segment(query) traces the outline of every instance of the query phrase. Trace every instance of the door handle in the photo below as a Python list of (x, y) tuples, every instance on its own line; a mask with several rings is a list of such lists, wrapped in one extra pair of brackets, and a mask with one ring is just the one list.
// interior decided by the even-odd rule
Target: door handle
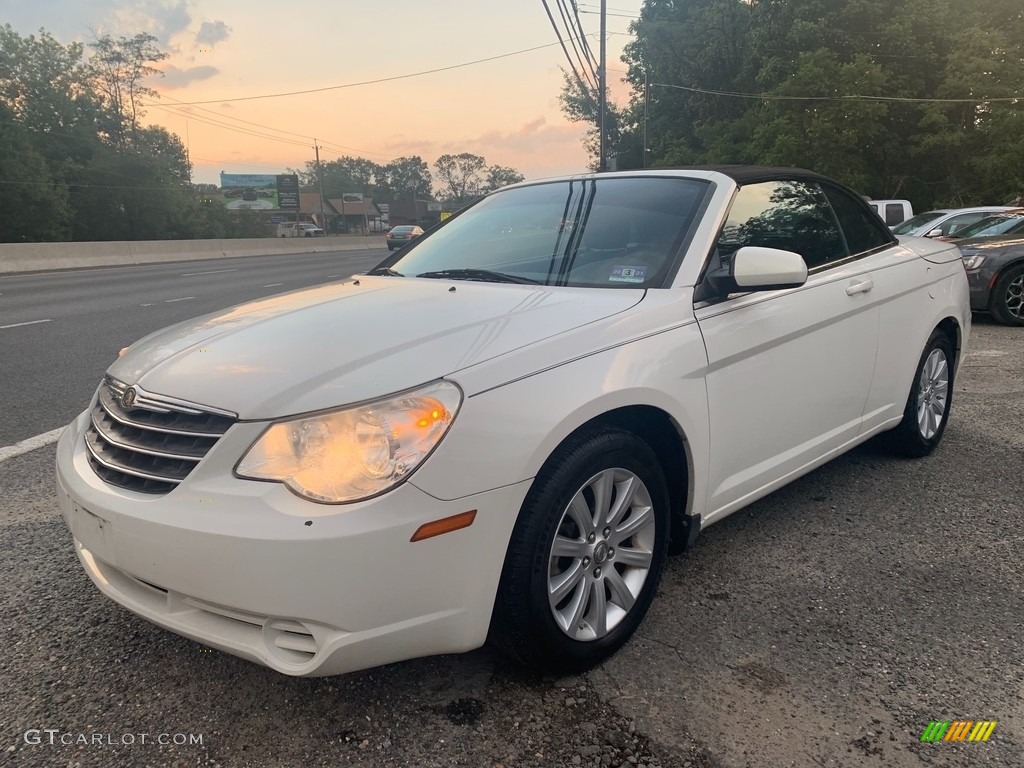
[(869, 277), (868, 279), (849, 285), (845, 290), (847, 295), (851, 296), (858, 293), (865, 293), (869, 291), (873, 288), (873, 282)]

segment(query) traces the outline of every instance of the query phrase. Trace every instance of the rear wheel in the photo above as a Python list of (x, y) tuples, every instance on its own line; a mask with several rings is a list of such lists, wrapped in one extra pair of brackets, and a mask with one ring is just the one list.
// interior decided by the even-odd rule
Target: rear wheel
[(942, 438), (947, 422), (952, 400), (954, 360), (953, 348), (948, 338), (940, 331), (936, 330), (929, 339), (916, 370), (914, 381), (905, 408), (903, 420), (889, 435), (893, 449), (899, 454), (910, 457), (921, 457), (931, 453)]
[(1000, 276), (993, 289), (991, 301), (991, 312), (998, 321), (1004, 324), (1016, 326), (1024, 326), (1024, 264), (1019, 264), (1009, 268)]
[(668, 489), (656, 455), (646, 443), (627, 431), (602, 427), (573, 438), (551, 456), (529, 492), (511, 540), (494, 609), (491, 638), (525, 664), (548, 671), (576, 671), (589, 668), (611, 655), (629, 639), (641, 622), (654, 595), (667, 548), (669, 529)]

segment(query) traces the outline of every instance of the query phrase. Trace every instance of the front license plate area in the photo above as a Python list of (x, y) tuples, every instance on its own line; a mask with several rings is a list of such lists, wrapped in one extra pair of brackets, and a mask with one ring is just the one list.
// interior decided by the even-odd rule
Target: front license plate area
[(111, 523), (77, 504), (72, 501), (72, 512), (70, 516), (70, 527), (75, 538), (87, 549), (105, 561), (112, 564), (108, 544), (111, 532)]

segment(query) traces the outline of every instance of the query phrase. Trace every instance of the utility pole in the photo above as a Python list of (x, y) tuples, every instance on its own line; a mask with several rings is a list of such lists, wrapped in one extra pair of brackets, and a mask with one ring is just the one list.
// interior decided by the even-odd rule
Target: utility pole
[(642, 167), (647, 168), (648, 140), (649, 101), (650, 93), (649, 77), (646, 67), (644, 73), (644, 105), (643, 128), (642, 157)]
[(600, 59), (598, 75), (599, 99), (599, 157), (598, 172), (605, 172), (608, 168), (606, 129), (607, 96), (606, 71), (606, 27), (607, 7), (606, 0), (601, 0), (600, 7), (600, 44), (599, 53)]
[(320, 197), (320, 212), (321, 214), (320, 225), (326, 235), (327, 229), (326, 224), (324, 204), (324, 196), (322, 170), (320, 160), (319, 147), (314, 137), (314, 147), (316, 155), (316, 160)]

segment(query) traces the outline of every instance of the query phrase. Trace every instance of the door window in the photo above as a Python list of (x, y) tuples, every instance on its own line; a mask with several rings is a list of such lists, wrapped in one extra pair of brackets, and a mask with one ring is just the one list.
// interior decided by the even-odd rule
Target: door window
[(746, 246), (761, 246), (793, 251), (803, 256), (809, 270), (849, 257), (849, 251), (829, 202), (817, 184), (791, 180), (779, 180), (742, 186), (735, 198), (726, 223), (717, 243), (718, 257), (726, 262), (740, 248)]

